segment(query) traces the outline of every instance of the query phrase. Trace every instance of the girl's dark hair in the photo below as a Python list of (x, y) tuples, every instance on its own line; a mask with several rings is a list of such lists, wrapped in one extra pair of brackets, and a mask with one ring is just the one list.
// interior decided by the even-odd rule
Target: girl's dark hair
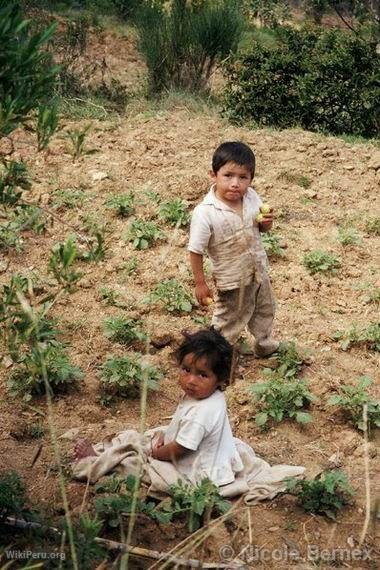
[(212, 328), (200, 330), (194, 333), (183, 332), (185, 339), (175, 353), (176, 358), (179, 364), (181, 364), (186, 355), (192, 353), (196, 359), (205, 357), (209, 366), (216, 376), (219, 382), (226, 384), (230, 378), (233, 350), (231, 344), (216, 330)]
[(212, 169), (215, 175), (227, 162), (232, 162), (241, 166), (247, 167), (250, 171), (253, 178), (255, 170), (255, 155), (249, 146), (240, 141), (232, 141), (223, 143), (215, 150), (212, 159)]

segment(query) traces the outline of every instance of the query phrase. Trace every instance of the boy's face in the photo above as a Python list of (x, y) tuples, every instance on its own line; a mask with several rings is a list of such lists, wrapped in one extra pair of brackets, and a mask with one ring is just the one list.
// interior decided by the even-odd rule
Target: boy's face
[(252, 180), (252, 176), (250, 170), (247, 166), (242, 166), (232, 162), (228, 162), (218, 170), (216, 174), (212, 171), (209, 173), (216, 186), (215, 188), (216, 196), (221, 200), (228, 203), (235, 204), (239, 202), (243, 197), (245, 195)]
[(185, 356), (180, 366), (180, 373), (179, 384), (188, 397), (196, 399), (203, 399), (209, 397), (217, 388), (219, 383), (215, 373), (210, 368), (205, 357), (196, 359), (193, 353), (190, 353)]

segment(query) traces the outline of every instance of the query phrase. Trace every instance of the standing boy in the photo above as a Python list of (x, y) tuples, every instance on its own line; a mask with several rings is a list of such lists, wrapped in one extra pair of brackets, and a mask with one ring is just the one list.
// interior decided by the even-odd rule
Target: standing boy
[(212, 263), (213, 278), (217, 291), (217, 295), (212, 325), (224, 335), (230, 342), (235, 343), (246, 326), (256, 339), (254, 349), (256, 357), (267, 357), (278, 349), (279, 343), (272, 338), (275, 303), (267, 269), (267, 258), (261, 242), (260, 232), (267, 232), (273, 227), (273, 211), (264, 214), (261, 222), (256, 221), (262, 202), (254, 189), (250, 187), (255, 168), (255, 157), (251, 149), (243, 142), (225, 142), (216, 149), (213, 156), (210, 174), (213, 184), (209, 192), (200, 204), (194, 210), (191, 223), (189, 247), (191, 265), (195, 280), (195, 295), (200, 304), (207, 305), (213, 296), (206, 282), (203, 267), (203, 257), (206, 251)]

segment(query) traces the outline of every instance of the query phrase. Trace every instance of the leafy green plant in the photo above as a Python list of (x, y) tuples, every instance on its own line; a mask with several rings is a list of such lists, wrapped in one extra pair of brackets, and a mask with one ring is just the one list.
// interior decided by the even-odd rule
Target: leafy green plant
[(184, 483), (180, 479), (176, 485), (171, 485), (168, 492), (172, 496), (170, 510), (173, 516), (186, 514), (189, 532), (194, 532), (201, 527), (204, 520), (213, 513), (218, 515), (226, 513), (231, 506), (230, 502), (221, 497), (218, 487), (205, 477), (201, 482), (194, 486)]
[(43, 233), (46, 230), (47, 220), (42, 209), (38, 206), (22, 204), (24, 205), (16, 207), (13, 213), (13, 217), (10, 217), (11, 221), (16, 225), (17, 225), (20, 232), (27, 230), (32, 230), (39, 234)]
[(298, 185), (299, 186), (305, 189), (307, 189), (311, 186), (312, 182), (308, 176), (286, 171), (284, 171), (279, 174), (278, 178), (282, 179), (289, 183)]
[(308, 270), (312, 274), (318, 273), (329, 274), (334, 274), (340, 266), (340, 263), (336, 256), (321, 250), (315, 250), (304, 255), (303, 264)]
[(9, 222), (0, 223), (0, 251), (5, 250), (15, 249), (17, 251), (21, 251), (22, 247), (22, 239), (20, 235), (20, 230), (19, 225), (14, 221)]
[(41, 105), (38, 110), (37, 129), (37, 148), (38, 152), (39, 152), (47, 148), (51, 138), (56, 131), (58, 127), (59, 120), (58, 113), (58, 109), (57, 105)]
[(158, 239), (162, 237), (162, 233), (155, 223), (150, 221), (146, 221), (142, 219), (137, 219), (130, 223), (127, 233), (126, 239), (133, 244), (134, 249), (143, 250), (148, 248), (152, 246)]
[(115, 210), (117, 215), (121, 217), (127, 217), (134, 213), (135, 207), (135, 194), (131, 192), (126, 194), (115, 194), (111, 196), (106, 202), (106, 206), (107, 208)]
[(25, 488), (18, 473), (14, 471), (10, 471), (0, 475), (0, 522), (10, 516), (19, 517), (23, 516), (27, 512), (29, 511), (28, 506), (28, 501)]
[(147, 299), (148, 303), (156, 304), (156, 303), (164, 307), (166, 311), (171, 313), (175, 312), (180, 313), (187, 313), (191, 312), (193, 305), (193, 300), (191, 295), (186, 290), (181, 283), (180, 283), (175, 279), (167, 279), (158, 284), (149, 295)]
[(78, 251), (76, 245), (76, 239), (74, 235), (70, 235), (65, 242), (56, 244), (52, 249), (50, 258), (48, 264), (49, 271), (52, 272), (57, 282), (69, 290), (71, 290), (74, 283), (78, 281), (82, 277), (82, 273), (75, 271), (73, 266), (78, 256)]
[(104, 326), (105, 336), (111, 340), (123, 344), (128, 345), (136, 341), (146, 342), (147, 336), (143, 329), (143, 324), (141, 320), (126, 318), (122, 316), (117, 317), (109, 317), (104, 322)]
[(31, 189), (31, 185), (27, 169), (24, 163), (15, 161), (2, 161), (0, 164), (0, 204), (7, 206), (8, 204), (13, 206), (18, 203), (22, 195), (22, 191)]
[(377, 217), (369, 219), (366, 222), (365, 228), (367, 233), (370, 234), (377, 235), (375, 236), (380, 236), (380, 217)]
[(315, 397), (310, 393), (306, 385), (303, 381), (293, 378), (288, 380), (275, 377), (264, 383), (258, 383), (251, 385), (250, 390), (258, 402), (260, 412), (256, 414), (255, 419), (257, 425), (261, 427), (265, 426), (269, 420), (280, 422), (286, 418), (294, 419), (299, 423), (307, 423), (311, 421), (311, 414), (303, 410), (315, 401)]
[(267, 232), (263, 233), (261, 237), (264, 248), (266, 252), (269, 257), (284, 257), (285, 253), (284, 249), (281, 246), (281, 239), (278, 235), (273, 232)]
[(85, 145), (86, 137), (91, 127), (90, 123), (82, 129), (75, 129), (67, 131), (67, 136), (72, 144), (71, 148), (69, 147), (68, 149), (73, 158), (73, 161), (76, 161), (81, 156), (93, 154), (98, 151), (95, 149), (87, 149)]
[[(147, 501), (143, 498), (139, 487), (136, 483), (136, 479), (133, 475), (129, 475), (124, 479), (118, 481), (116, 495), (114, 494), (95, 500), (95, 509), (97, 513), (109, 526), (114, 528), (121, 525), (122, 516), (128, 516), (133, 510), (137, 515), (141, 513), (158, 522), (169, 522), (171, 517), (170, 512), (165, 512), (158, 509), (153, 501)], [(98, 493), (107, 492), (110, 490), (103, 485), (97, 485), (96, 490)], [(134, 500), (136, 489), (138, 494), (137, 498)]]
[(87, 262), (97, 262), (102, 261), (105, 257), (106, 252), (105, 247), (105, 231), (106, 230), (102, 229), (95, 232), (86, 243), (88, 251), (81, 253), (80, 258)]
[(346, 475), (340, 470), (326, 471), (318, 475), (313, 480), (300, 480), (293, 478), (288, 479), (288, 491), (297, 497), (298, 503), (305, 511), (317, 514), (321, 514), (335, 520), (337, 512), (349, 503), (350, 498), (355, 494), (348, 482)]
[(341, 347), (343, 350), (347, 350), (354, 346), (364, 346), (375, 351), (380, 352), (380, 322), (370, 324), (367, 328), (359, 329), (355, 324), (347, 331), (336, 331), (333, 336), (333, 340), (342, 340)]
[(135, 353), (133, 356), (109, 357), (103, 365), (101, 371), (100, 384), (101, 382), (101, 400), (103, 404), (108, 404), (116, 396), (120, 397), (133, 398), (137, 397), (140, 393), (141, 388), (144, 382), (147, 382), (148, 389), (158, 390), (158, 382), (162, 377), (161, 371), (156, 368), (145, 363), (141, 354)]
[(270, 376), (274, 375), (279, 378), (292, 379), (296, 377), (302, 368), (303, 363), (303, 359), (298, 352), (296, 344), (294, 341), (284, 343), (280, 343), (279, 347), (274, 356), (275, 360), (275, 368), (265, 368), (264, 373)]
[(148, 200), (156, 204), (159, 204), (161, 200), (161, 196), (160, 196), (159, 192), (149, 189), (145, 190), (144, 190), (143, 194)]
[(290, 18), (291, 14), (288, 3), (281, 0), (250, 0), (248, 5), (253, 17), (258, 18), (263, 26), (271, 28), (275, 28), (280, 25), (285, 23)]
[(345, 225), (339, 227), (338, 232), (338, 240), (342, 246), (356, 245), (360, 245), (363, 243), (356, 229)]
[(138, 265), (138, 261), (136, 256), (132, 256), (129, 260), (124, 263), (123, 268), (123, 272), (124, 272), (129, 276), (130, 276), (136, 273)]
[(369, 431), (371, 427), (380, 427), (380, 403), (372, 399), (367, 390), (373, 381), (367, 376), (363, 376), (357, 379), (356, 385), (351, 385), (347, 384), (343, 385), (338, 388), (339, 393), (330, 397), (328, 401), (328, 405), (340, 406), (349, 416), (354, 425), (360, 430), (365, 430), (363, 419), (363, 406), (367, 403), (367, 426)]
[(118, 306), (119, 303), (118, 298), (118, 293), (114, 290), (110, 288), (106, 287), (101, 287), (99, 291), (100, 298), (103, 300), (105, 304), (112, 306)]
[(58, 209), (62, 208), (73, 209), (82, 206), (87, 198), (86, 194), (83, 190), (79, 189), (58, 189), (53, 192), (53, 203), (54, 207)]
[[(80, 515), (79, 521), (73, 525), (74, 544), (75, 544), (78, 566), (80, 568), (90, 568), (97, 562), (99, 563), (106, 558), (107, 554), (106, 551), (96, 540), (100, 533), (103, 526), (103, 521), (98, 519), (97, 515), (92, 518), (88, 514)], [(67, 532), (67, 525), (65, 525), (66, 529)]]
[(178, 198), (173, 200), (162, 203), (159, 209), (159, 217), (173, 226), (179, 227), (188, 225), (190, 220), (190, 216), (187, 210), (187, 205), (182, 199)]
[(373, 287), (369, 286), (365, 288), (366, 290), (363, 296), (362, 297), (363, 302), (367, 303), (380, 304), (380, 287)]

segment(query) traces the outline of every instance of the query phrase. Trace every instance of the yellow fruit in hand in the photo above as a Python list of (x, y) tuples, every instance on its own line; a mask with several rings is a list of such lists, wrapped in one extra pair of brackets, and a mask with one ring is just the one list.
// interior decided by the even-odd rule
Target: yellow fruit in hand
[(205, 297), (207, 298), (203, 299), (203, 304), (206, 305), (211, 305), (213, 303), (213, 299), (210, 297)]
[(265, 215), (266, 214), (270, 213), (271, 209), (271, 206), (269, 204), (265, 203), (260, 206), (260, 212)]
[(263, 214), (259, 213), (256, 217), (257, 224), (258, 223), (259, 223), (263, 222), (264, 218)]

